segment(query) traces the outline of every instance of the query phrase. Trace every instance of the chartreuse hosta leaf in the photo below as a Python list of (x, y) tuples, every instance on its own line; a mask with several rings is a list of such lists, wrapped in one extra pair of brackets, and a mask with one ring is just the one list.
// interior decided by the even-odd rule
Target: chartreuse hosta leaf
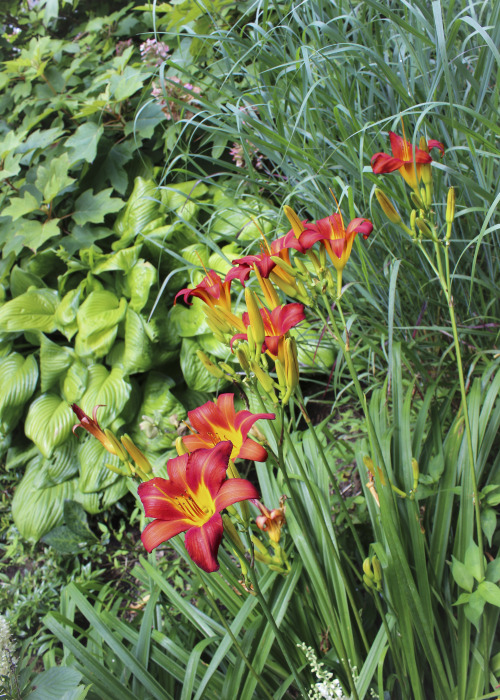
[(64, 399), (69, 403), (79, 402), (87, 387), (89, 374), (88, 367), (80, 361), (77, 360), (70, 366), (65, 375), (61, 387), (61, 392)]
[(12, 353), (0, 361), (0, 429), (3, 434), (7, 433), (14, 429), (22, 414), (24, 406), (35, 390), (38, 378), (38, 366), (35, 358), (32, 354), (25, 358), (17, 353)]
[(148, 300), (151, 287), (157, 281), (157, 269), (150, 263), (140, 258), (134, 266), (126, 276), (126, 294), (130, 297), (129, 307), (139, 313), (144, 307)]
[(78, 330), (77, 313), (79, 307), (82, 294), (81, 289), (78, 288), (70, 291), (63, 297), (56, 310), (55, 317), (55, 322), (59, 330), (60, 330), (69, 341)]
[(113, 254), (103, 254), (98, 260), (97, 256), (94, 256), (94, 264), (91, 266), (93, 274), (99, 275), (104, 272), (115, 271), (122, 271), (126, 273), (129, 273), (136, 263), (139, 258), (140, 250), (140, 246), (134, 246), (129, 248), (123, 249)]
[(111, 349), (117, 335), (118, 325), (124, 318), (127, 306), (125, 298), (118, 299), (112, 292), (104, 290), (97, 290), (90, 293), (77, 312), (78, 333), (75, 339), (75, 351), (81, 357), (93, 356), (97, 358), (102, 357)]
[(56, 450), (50, 458), (45, 458), (40, 453), (34, 461), (38, 459), (37, 475), (33, 482), (34, 488), (48, 488), (54, 486), (75, 476), (78, 472), (79, 465), (76, 452), (76, 441), (70, 438)]
[(202, 349), (198, 343), (190, 338), (184, 338), (182, 343), (180, 357), (180, 362), (185, 381), (190, 389), (202, 391), (215, 391), (222, 388), (225, 384), (219, 379), (210, 374), (197, 355), (197, 351)]
[(98, 420), (101, 427), (107, 427), (121, 412), (130, 396), (131, 385), (125, 378), (123, 369), (115, 367), (110, 371), (102, 365), (95, 365), (89, 367), (89, 376), (88, 387), (81, 399), (80, 406), (88, 415), (92, 414), (94, 406), (98, 405), (102, 406), (98, 413)]
[(169, 210), (175, 210), (180, 217), (186, 221), (190, 220), (198, 211), (200, 198), (208, 192), (208, 187), (197, 180), (193, 180), (182, 183), (176, 183), (161, 189), (161, 200)]
[(38, 397), (30, 406), (25, 424), (25, 435), (34, 442), (45, 457), (50, 458), (55, 448), (63, 444), (70, 435), (72, 427), (76, 423), (74, 414), (69, 404), (58, 395), (51, 393), (45, 393)]
[(206, 320), (206, 315), (204, 311), (205, 304), (202, 300), (195, 298), (191, 298), (192, 306), (185, 306), (181, 303), (177, 304), (170, 309), (169, 314), (169, 322), (177, 334), (181, 337), (193, 337), (210, 331), (209, 327)]
[(109, 486), (119, 478), (119, 475), (106, 467), (106, 462), (116, 467), (120, 467), (120, 460), (115, 456), (107, 452), (100, 442), (92, 437), (83, 438), (78, 448), (78, 460), (80, 468), (79, 490), (83, 493), (90, 493), (99, 491)]
[(134, 183), (134, 187), (129, 199), (125, 207), (117, 218), (115, 224), (114, 229), (119, 239), (111, 245), (114, 250), (125, 248), (142, 232), (146, 225), (158, 217), (160, 206), (158, 202), (158, 192), (156, 183), (151, 180), (146, 180), (138, 176)]
[(60, 523), (62, 519), (65, 499), (73, 499), (78, 483), (78, 479), (74, 478), (48, 488), (39, 488), (34, 485), (39, 473), (39, 461), (36, 457), (29, 464), (24, 476), (16, 488), (12, 503), (12, 511), (14, 522), (23, 538), (36, 541)]
[(111, 354), (108, 358), (108, 363), (120, 365), (127, 374), (146, 371), (153, 366), (153, 344), (151, 336), (151, 331), (142, 317), (128, 307), (125, 320), (125, 339), (119, 346), (115, 345)]
[(74, 352), (71, 348), (62, 346), (54, 342), (44, 335), (42, 335), (40, 350), (40, 362), (41, 388), (42, 392), (46, 392), (54, 386), (71, 365), (74, 360)]
[(59, 299), (56, 291), (48, 289), (32, 289), (6, 303), (0, 308), (0, 332), (11, 332), (40, 331), (49, 333), (56, 330), (55, 315)]

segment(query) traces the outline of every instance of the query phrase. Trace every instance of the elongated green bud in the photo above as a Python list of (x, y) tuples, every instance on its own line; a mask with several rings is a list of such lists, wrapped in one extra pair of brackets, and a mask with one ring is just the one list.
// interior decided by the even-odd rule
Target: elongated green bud
[(241, 368), (247, 375), (250, 370), (250, 366), (248, 357), (243, 347), (239, 346), (235, 353)]
[(419, 478), (419, 466), (417, 460), (413, 458), (412, 461), (413, 484), (413, 491), (417, 490)]
[(211, 375), (217, 378), (221, 378), (224, 377), (224, 373), (218, 366), (214, 364), (202, 350), (197, 350), (196, 354), (198, 358), (202, 363), (205, 368)]
[(364, 574), (370, 579), (373, 579), (374, 577), (371, 566), (371, 561), (369, 557), (367, 557), (363, 562), (362, 566)]
[(278, 358), (275, 362), (275, 367), (277, 375), (278, 383), (281, 391), (285, 393), (287, 389), (286, 378), (285, 372), (282, 364)]
[(250, 364), (251, 369), (255, 375), (257, 379), (265, 391), (269, 393), (269, 392), (274, 391), (274, 382), (270, 375), (266, 372), (259, 366), (257, 362), (253, 361)]
[(295, 277), (297, 274), (297, 270), (281, 258), (278, 256), (270, 256), (272, 261), (279, 267), (289, 274), (290, 276)]
[(147, 474), (152, 472), (152, 467), (146, 456), (144, 454), (133, 442), (129, 436), (125, 434), (121, 437), (121, 441), (127, 451), (137, 465), (139, 466), (143, 473)]
[(447, 199), (446, 218), (447, 228), (445, 236), (445, 240), (449, 241), (451, 234), (452, 225), (454, 220), (455, 214), (455, 191), (454, 187), (450, 187), (448, 193)]
[(424, 219), (417, 217), (415, 222), (417, 227), (422, 234), (424, 236), (429, 239), (433, 239), (432, 233)]
[(245, 287), (245, 299), (249, 317), (250, 324), (254, 340), (257, 346), (262, 346), (265, 336), (265, 331), (262, 317), (260, 311), (259, 303), (255, 294), (249, 287)]
[(375, 194), (377, 199), (383, 211), (386, 216), (392, 223), (397, 224), (401, 223), (402, 220), (400, 215), (392, 203), (382, 190), (375, 188)]
[(410, 193), (410, 197), (414, 205), (417, 209), (425, 209), (424, 204), (420, 196), (415, 190)]

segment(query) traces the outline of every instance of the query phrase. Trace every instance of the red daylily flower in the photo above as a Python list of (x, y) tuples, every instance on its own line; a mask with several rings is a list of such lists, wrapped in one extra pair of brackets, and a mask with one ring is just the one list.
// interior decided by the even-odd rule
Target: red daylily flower
[[(265, 336), (262, 348), (263, 352), (268, 351), (274, 358), (279, 357), (282, 361), (282, 348), (284, 337), (289, 330), (305, 319), (304, 306), (299, 303), (293, 303), (282, 306), (278, 306), (271, 311), (265, 308), (260, 308), (259, 310), (264, 324)], [(243, 339), (248, 340), (247, 334), (240, 333), (233, 336), (231, 340), (231, 349), (235, 340)], [(246, 329), (250, 324), (249, 313), (245, 312), (242, 318)]]
[(185, 303), (190, 304), (188, 299), (193, 296), (202, 299), (209, 307), (213, 308), (220, 306), (230, 312), (231, 308), (230, 290), (231, 280), (226, 278), (224, 282), (215, 271), (210, 270), (200, 283), (193, 288), (188, 288), (180, 290), (176, 295), (174, 301), (175, 306), (178, 296), (182, 296)]
[(72, 431), (76, 435), (75, 430), (79, 427), (83, 428), (97, 439), (98, 439), (108, 452), (120, 457), (123, 455), (123, 450), (120, 444), (109, 431), (105, 431), (101, 429), (97, 421), (97, 409), (104, 405), (98, 405), (94, 407), (91, 419), (77, 404), (73, 403), (71, 407), (76, 416), (81, 421), (73, 426)]
[(366, 240), (373, 229), (373, 225), (369, 220), (362, 218), (356, 218), (351, 221), (346, 229), (340, 212), (319, 220), (314, 224), (306, 224), (305, 228), (299, 239), (302, 246), (307, 250), (317, 241), (322, 241), (330, 258), (338, 271), (342, 271), (350, 256), (354, 239), (357, 233), (361, 233)]
[(231, 459), (240, 458), (263, 462), (267, 459), (267, 451), (259, 444), (247, 436), (249, 431), (256, 421), (260, 419), (275, 419), (275, 414), (254, 414), (247, 410), (235, 412), (234, 405), (234, 393), (220, 394), (215, 403), (211, 401), (193, 410), (188, 412), (188, 418), (193, 428), (199, 432), (182, 437), (183, 442), (188, 450), (193, 451), (199, 448), (209, 447), (228, 440), (232, 443)]
[[(392, 156), (384, 153), (377, 153), (372, 156), (371, 161), (373, 172), (377, 174), (383, 174), (392, 172), (398, 170), (409, 186), (416, 189), (421, 178), (422, 166), (430, 164), (432, 161), (430, 154), (426, 151), (416, 147), (414, 154), (412, 144), (403, 137), (399, 136), (391, 131), (389, 134), (392, 152)], [(427, 146), (429, 151), (434, 148), (438, 148), (443, 156), (445, 150), (443, 144), (435, 140), (429, 140)]]
[(244, 285), (255, 265), (257, 268), (262, 278), (268, 278), (271, 272), (276, 272), (280, 275), (280, 269), (271, 258), (271, 256), (279, 256), (290, 265), (289, 249), (294, 248), (302, 251), (299, 243), (296, 238), (288, 239), (284, 236), (272, 242), (270, 248), (266, 242), (265, 246), (261, 245), (261, 253), (258, 255), (249, 255), (232, 261), (235, 267), (231, 268), (227, 274), (225, 280), (226, 282), (231, 281), (236, 278)]
[(147, 525), (141, 536), (142, 541), (148, 552), (177, 534), (186, 532), (185, 545), (190, 558), (205, 572), (213, 572), (219, 569), (217, 554), (223, 535), (223, 523), (220, 511), (237, 502), (258, 497), (257, 489), (246, 479), (237, 478), (226, 480), (226, 472), (233, 445), (228, 440), (210, 449), (203, 449), (171, 459), (167, 464), (168, 479), (156, 477), (139, 485), (138, 493), (144, 506), (145, 515), (156, 519)]

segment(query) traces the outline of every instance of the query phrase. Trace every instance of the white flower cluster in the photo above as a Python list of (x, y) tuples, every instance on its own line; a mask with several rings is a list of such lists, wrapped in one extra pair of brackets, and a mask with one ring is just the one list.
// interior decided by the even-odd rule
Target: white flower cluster
[(15, 666), (16, 660), (13, 654), (13, 647), (10, 626), (6, 618), (0, 615), (0, 676), (6, 676), (11, 675), (12, 667)]
[(302, 642), (302, 644), (297, 645), (304, 653), (313, 673), (319, 681), (313, 685), (309, 691), (308, 696), (309, 700), (350, 700), (344, 695), (342, 687), (338, 679), (334, 679), (333, 674), (324, 670), (324, 664), (319, 662), (313, 649)]

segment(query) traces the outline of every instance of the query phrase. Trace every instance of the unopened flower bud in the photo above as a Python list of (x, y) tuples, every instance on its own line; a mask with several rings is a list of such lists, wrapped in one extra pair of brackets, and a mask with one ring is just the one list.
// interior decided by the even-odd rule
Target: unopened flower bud
[(417, 227), (422, 234), (424, 236), (429, 239), (433, 239), (432, 233), (425, 221), (425, 220), (420, 217), (417, 217), (415, 222)]
[(218, 366), (214, 364), (202, 350), (198, 350), (196, 353), (198, 358), (202, 363), (205, 368), (211, 375), (219, 379), (224, 377), (224, 373)]
[(262, 317), (256, 295), (249, 287), (245, 287), (245, 299), (248, 312), (249, 320), (252, 333), (257, 348), (261, 348), (265, 337), (265, 331)]
[(243, 347), (241, 346), (237, 348), (235, 353), (241, 368), (246, 373), (248, 373), (250, 369), (249, 361), (246, 353)]
[(447, 199), (446, 220), (447, 223), (452, 223), (454, 219), (455, 209), (455, 192), (454, 187), (450, 187), (448, 193)]
[(420, 194), (415, 191), (410, 192), (410, 197), (415, 207), (420, 210), (425, 208), (422, 200), (420, 196)]
[(399, 224), (402, 220), (400, 215), (393, 205), (392, 203), (382, 190), (375, 188), (375, 194), (377, 199), (383, 211), (386, 216), (391, 222), (395, 224)]
[(189, 453), (189, 451), (186, 447), (181, 436), (180, 436), (178, 437), (177, 437), (174, 444), (178, 455), (181, 456)]
[(133, 442), (129, 436), (126, 434), (121, 437), (121, 441), (123, 445), (136, 464), (144, 474), (148, 474), (152, 472), (152, 467), (146, 456), (144, 454)]

